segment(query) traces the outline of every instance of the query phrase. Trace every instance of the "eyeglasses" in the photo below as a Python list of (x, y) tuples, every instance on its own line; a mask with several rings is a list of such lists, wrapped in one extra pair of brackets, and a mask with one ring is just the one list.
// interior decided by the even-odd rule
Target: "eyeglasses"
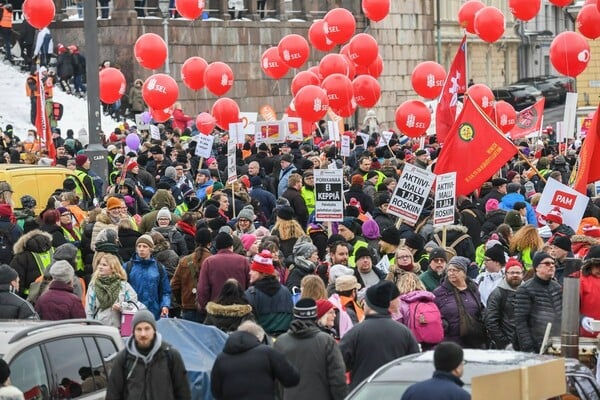
[(462, 270), (460, 269), (452, 268), (448, 268), (447, 271), (448, 274), (453, 273), (451, 274), (462, 272)]
[(165, 217), (161, 217), (157, 219), (160, 221), (170, 221), (170, 218)]
[(551, 266), (555, 266), (556, 263), (553, 261), (543, 261), (545, 262), (540, 262), (539, 266), (540, 265), (543, 265), (547, 267)]
[(63, 216), (69, 216), (70, 218), (71, 214), (72, 213), (64, 213), (60, 215)]
[(400, 255), (396, 257), (399, 259), (409, 259), (412, 257), (409, 255)]
[(437, 258), (430, 260), (430, 262), (434, 262), (441, 263), (446, 262), (446, 260), (442, 258)]

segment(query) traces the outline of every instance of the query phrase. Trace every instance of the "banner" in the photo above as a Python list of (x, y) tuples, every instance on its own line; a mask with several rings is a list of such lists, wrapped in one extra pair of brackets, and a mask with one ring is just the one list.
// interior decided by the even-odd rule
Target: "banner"
[(342, 221), (344, 216), (343, 185), (343, 169), (314, 169), (314, 179), (316, 200), (315, 205), (315, 220), (320, 222), (327, 221)]
[(435, 179), (435, 175), (429, 171), (420, 168), (410, 164), (406, 164), (404, 169), (389, 203), (387, 213), (400, 217), (404, 223), (414, 226), (418, 220)]
[(456, 178), (456, 171), (436, 176), (435, 187), (434, 209), (433, 224), (434, 227), (454, 224), (454, 217)]
[(436, 110), (435, 118), (437, 138), (439, 143), (443, 143), (446, 139), (447, 135), (454, 123), (457, 114), (458, 94), (465, 93), (467, 84), (466, 77), (466, 34), (461, 41), (454, 59), (451, 65), (444, 83)]
[(195, 154), (199, 157), (208, 158), (211, 156), (214, 139), (214, 135), (208, 135), (200, 134), (195, 136), (197, 143), (195, 150)]
[(456, 196), (467, 195), (478, 189), (508, 161), (517, 153), (517, 149), (496, 126), (483, 110), (481, 110), (466, 94), (463, 110), (450, 132), (438, 158), (435, 168), (436, 174), (441, 174), (456, 171)]
[(279, 121), (275, 121), (261, 122), (255, 122), (256, 137), (258, 138), (260, 133), (261, 142), (265, 142), (269, 144), (276, 143), (280, 143), (284, 142), (286, 132), (285, 121)]
[(576, 178), (573, 187), (575, 190), (583, 194), (587, 194), (586, 186), (590, 183), (600, 180), (600, 152), (599, 124), (600, 104), (593, 117), (591, 125), (581, 148), (579, 156), (579, 163)]
[(543, 98), (533, 105), (524, 109), (518, 113), (515, 125), (510, 132), (510, 138), (513, 140), (517, 140), (533, 133), (538, 134), (542, 127), (545, 98)]
[(553, 178), (549, 178), (545, 186), (536, 210), (540, 215), (547, 215), (553, 209), (558, 207), (562, 213), (563, 223), (571, 227), (576, 232), (578, 228), (588, 203), (589, 198), (570, 187), (559, 182)]
[(228, 162), (227, 169), (227, 184), (231, 184), (237, 180), (236, 161), (236, 142), (235, 138), (229, 138), (227, 146), (227, 158)]
[[(45, 143), (46, 150), (48, 151), (48, 157), (52, 159), (54, 164), (56, 161), (56, 151), (52, 137), (50, 122), (47, 114), (46, 105), (45, 91), (43, 79), (43, 75), (38, 66), (37, 77), (37, 81), (39, 94), (36, 106), (36, 115), (35, 124), (38, 137), (40, 141)], [(51, 111), (52, 113), (52, 106)]]
[(289, 141), (298, 141), (303, 142), (302, 125), (302, 119), (297, 117), (288, 117), (286, 125), (287, 129), (285, 139)]

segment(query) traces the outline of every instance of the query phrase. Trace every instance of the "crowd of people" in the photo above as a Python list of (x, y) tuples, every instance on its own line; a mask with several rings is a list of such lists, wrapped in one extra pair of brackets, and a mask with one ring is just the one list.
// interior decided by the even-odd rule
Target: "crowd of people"
[[(0, 253), (0, 318), (96, 319), (121, 329), (121, 312), (131, 304), (145, 310), (139, 333), (135, 322), (125, 353), (149, 358), (161, 345), (153, 322), (159, 318), (176, 317), (214, 326), (231, 334), (212, 372), (212, 391), (217, 399), (235, 399), (254, 389), (259, 397), (273, 392), (275, 379), (283, 385), (283, 398), (340, 398), (387, 361), (449, 342), (466, 348), (540, 351), (548, 322), (554, 337), (560, 330), (563, 278), (576, 274), (581, 280), (581, 336), (596, 337), (593, 320), (600, 319), (597, 296), (600, 286), (600, 210), (591, 197), (580, 225), (574, 229), (564, 223), (560, 208), (541, 216), (536, 210), (547, 177), (567, 182), (579, 149), (574, 141), (560, 148), (548, 136), (536, 143), (518, 142), (528, 160), (514, 158), (476, 193), (456, 199), (455, 223), (444, 230), (432, 226), (433, 194), (429, 197), (415, 227), (402, 223), (386, 211), (401, 171), (408, 164), (433, 170), (440, 148), (433, 138), (424, 145), (395, 133), (387, 144), (376, 131), (352, 137), (353, 150), (344, 161), (325, 130), (303, 142), (255, 145), (249, 135), (237, 150), (237, 178), (227, 183), (227, 132), (217, 132), (211, 157), (197, 157), (192, 129), (159, 124), (160, 141), (133, 126), (121, 126), (103, 137), (108, 151), (109, 180), (105, 182), (90, 170), (90, 161), (71, 130), (64, 139), (55, 129), (56, 165), (71, 169), (78, 179), (68, 178), (48, 200), (23, 196), (17, 209), (9, 184), (0, 181), (0, 242), (8, 241), (8, 254)], [(328, 225), (315, 220), (315, 169), (339, 168), (344, 170), (344, 219)], [(29, 147), (6, 128), (3, 142), (12, 162), (44, 160), (44, 153), (28, 159), (20, 154), (43, 152), (43, 144)], [(118, 398), (133, 383), (119, 375), (125, 371), (114, 367), (107, 398)], [(445, 348), (455, 358), (433, 378), (459, 382), (456, 348)], [(125, 147), (125, 138), (134, 133), (142, 142), (136, 152)], [(571, 257), (582, 260), (583, 268), (569, 268)], [(136, 368), (156, 368), (133, 363), (132, 376), (143, 376)], [(175, 369), (173, 391), (182, 390), (178, 378)], [(45, 206), (39, 216), (35, 211), (38, 202)]]

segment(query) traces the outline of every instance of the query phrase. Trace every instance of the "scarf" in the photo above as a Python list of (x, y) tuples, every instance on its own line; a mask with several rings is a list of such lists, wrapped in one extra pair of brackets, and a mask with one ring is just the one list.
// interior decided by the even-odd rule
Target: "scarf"
[(98, 310), (104, 310), (111, 307), (117, 301), (118, 297), (121, 287), (121, 278), (116, 275), (111, 275), (109, 276), (100, 276), (97, 278), (95, 287), (96, 297), (98, 301)]
[(177, 228), (178, 228), (183, 232), (189, 235), (194, 236), (195, 236), (196, 230), (196, 226), (192, 225), (180, 220), (176, 224)]

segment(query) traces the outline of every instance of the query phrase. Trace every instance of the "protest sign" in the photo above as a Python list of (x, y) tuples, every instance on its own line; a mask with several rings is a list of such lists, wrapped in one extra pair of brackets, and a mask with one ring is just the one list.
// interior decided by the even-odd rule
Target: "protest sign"
[(388, 213), (399, 217), (406, 223), (410, 225), (415, 225), (421, 213), (422, 209), (431, 189), (435, 176), (434, 174), (426, 170), (417, 167), (413, 165), (406, 165), (399, 180), (389, 204), (388, 209)]
[(214, 139), (214, 135), (208, 135), (200, 134), (195, 136), (197, 143), (195, 151), (195, 155), (206, 158), (210, 157), (213, 145)]
[(327, 127), (330, 139), (336, 142), (340, 140), (340, 132), (339, 127), (337, 122), (332, 121), (328, 121), (327, 123)]
[(150, 130), (150, 135), (151, 139), (160, 140), (161, 140), (160, 136), (160, 132), (159, 128), (155, 125), (151, 125), (149, 126)]
[(228, 140), (227, 153), (227, 158), (228, 162), (227, 169), (227, 184), (231, 184), (237, 180), (236, 163), (236, 141), (233, 137)]
[(245, 136), (243, 132), (243, 124), (242, 122), (239, 122), (235, 123), (230, 123), (229, 126), (229, 137), (235, 139), (237, 144), (238, 143), (244, 143), (245, 141)]
[(302, 119), (295, 117), (288, 117), (286, 121), (285, 127), (286, 126), (285, 140), (292, 141), (303, 141), (302, 126)]
[(255, 123), (255, 129), (257, 141), (260, 133), (261, 142), (265, 142), (270, 144), (275, 143), (283, 143), (285, 136), (285, 127), (283, 121), (270, 121), (266, 122), (259, 122)]
[(149, 130), (149, 125), (148, 123), (144, 123), (142, 116), (142, 114), (135, 114), (134, 119), (135, 117), (136, 128), (137, 126), (138, 131), (147, 130)]
[(315, 193), (316, 197), (315, 208), (315, 220), (320, 222), (325, 221), (342, 221), (344, 216), (343, 187), (343, 171), (340, 169), (315, 169), (314, 172)]
[(553, 209), (558, 207), (562, 213), (563, 223), (577, 231), (579, 225), (589, 201), (589, 198), (570, 187), (563, 184), (553, 178), (549, 178), (545, 186), (536, 210), (540, 214), (545, 216)]
[(443, 174), (436, 177), (435, 186), (434, 209), (433, 225), (434, 227), (446, 225), (452, 225), (454, 221), (455, 191), (456, 187), (456, 172), (448, 172), (450, 173)]
[(350, 155), (350, 137), (345, 135), (341, 137), (341, 148), (340, 153), (342, 157), (349, 157)]

